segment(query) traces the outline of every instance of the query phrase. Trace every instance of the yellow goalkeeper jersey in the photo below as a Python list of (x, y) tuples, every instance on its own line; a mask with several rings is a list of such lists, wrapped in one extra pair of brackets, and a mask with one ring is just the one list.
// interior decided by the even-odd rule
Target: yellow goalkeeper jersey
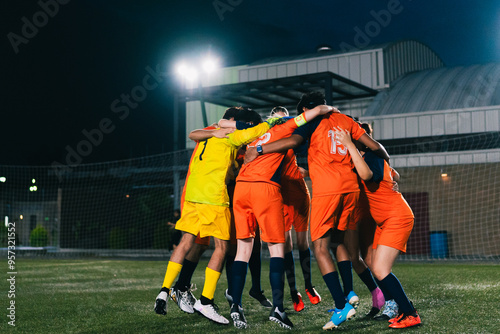
[(199, 203), (223, 206), (229, 207), (229, 198), (226, 186), (232, 173), (230, 171), (235, 163), (235, 158), (238, 150), (241, 145), (248, 144), (268, 131), (270, 127), (265, 121), (257, 126), (243, 130), (237, 130), (227, 136), (230, 138), (213, 138), (197, 143), (190, 162), (185, 188), (185, 195), (184, 200), (192, 202)]

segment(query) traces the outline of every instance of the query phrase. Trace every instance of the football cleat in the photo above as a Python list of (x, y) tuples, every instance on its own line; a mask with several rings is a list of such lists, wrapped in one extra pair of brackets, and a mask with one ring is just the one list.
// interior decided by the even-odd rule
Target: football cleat
[(398, 321), (403, 317), (404, 313), (400, 312), (397, 316), (387, 321), (391, 324)]
[(245, 317), (243, 313), (243, 310), (241, 306), (234, 304), (233, 303), (231, 307), (231, 311), (230, 315), (233, 321), (234, 325), (234, 327), (241, 329), (246, 329), (248, 326), (248, 324)]
[(300, 293), (298, 292), (292, 292), (292, 298), (294, 310), (297, 312), (304, 310), (305, 306)]
[(252, 298), (256, 299), (261, 305), (267, 308), (272, 308), (272, 303), (265, 297), (263, 293), (265, 291), (255, 291), (251, 289), (250, 288), (249, 294)]
[(421, 319), (416, 310), (413, 314), (409, 315), (403, 315), (397, 320), (389, 325), (390, 328), (406, 328), (420, 325), (421, 323)]
[(230, 307), (232, 307), (233, 303), (233, 299), (231, 295), (228, 293), (228, 289), (226, 289), (224, 294), (226, 299), (228, 302)]
[(392, 299), (387, 301), (386, 301), (384, 305), (384, 309), (381, 315), (377, 316), (374, 317), (374, 320), (383, 321), (388, 321), (398, 316), (398, 309), (399, 311), (398, 304)]
[(306, 289), (306, 292), (309, 298), (310, 302), (314, 305), (319, 304), (317, 303), (321, 302), (321, 297), (317, 292), (314, 287), (310, 289)]
[(346, 301), (356, 309), (358, 307), (359, 303), (359, 298), (355, 292), (354, 291), (350, 291), (346, 298)]
[(336, 308), (333, 310), (328, 311), (333, 313), (329, 322), (323, 326), (323, 330), (329, 330), (337, 328), (340, 324), (346, 321), (351, 319), (356, 315), (356, 311), (351, 304), (347, 303), (346, 302), (344, 309), (340, 310)]
[(197, 300), (193, 307), (195, 311), (196, 311), (204, 316), (210, 320), (211, 320), (217, 323), (226, 325), (230, 323), (229, 322), (225, 317), (218, 313), (217, 307), (213, 304), (211, 304), (203, 305), (200, 300)]
[[(181, 310), (185, 312), (190, 314), (194, 313), (193, 305), (192, 300), (190, 297), (194, 298), (190, 292), (189, 290), (185, 291), (182, 291), (174, 287), (171, 290), (170, 298), (176, 303)], [(196, 298), (195, 301), (196, 303)]]
[(162, 315), (166, 315), (167, 313), (167, 302), (169, 295), (166, 291), (160, 291), (155, 301), (154, 310), (157, 314)]
[(269, 316), (269, 320), (277, 323), (282, 327), (286, 329), (291, 329), (293, 328), (293, 324), (287, 316), (285, 312), (283, 311), (284, 312), (279, 311), (278, 307), (277, 306), (272, 309), (272, 310)]

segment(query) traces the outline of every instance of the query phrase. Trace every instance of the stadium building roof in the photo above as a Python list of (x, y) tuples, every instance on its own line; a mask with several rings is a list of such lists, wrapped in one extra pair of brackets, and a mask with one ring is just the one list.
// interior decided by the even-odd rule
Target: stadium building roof
[(186, 90), (183, 96), (187, 102), (200, 100), (222, 106), (229, 107), (237, 105), (249, 106), (258, 111), (263, 111), (267, 112), (274, 107), (280, 105), (290, 108), (295, 106), (300, 99), (302, 94), (312, 91), (319, 90), (324, 91), (328, 103), (333, 103), (340, 100), (348, 100), (367, 97), (372, 97), (376, 95), (378, 91), (354, 81), (329, 71), (317, 73), (300, 75), (283, 78), (261, 80), (244, 82)]
[(372, 116), (411, 113), (416, 112), (461, 109), (500, 105), (500, 62), (490, 64), (448, 68), (438, 68), (411, 73), (407, 73), (391, 84), (390, 88), (379, 93), (367, 110), (364, 116)]

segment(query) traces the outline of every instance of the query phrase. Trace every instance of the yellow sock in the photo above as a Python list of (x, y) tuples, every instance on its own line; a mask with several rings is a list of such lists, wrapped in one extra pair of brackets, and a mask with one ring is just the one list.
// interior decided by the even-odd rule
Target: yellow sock
[(213, 299), (214, 297), (216, 286), (219, 279), (221, 275), (221, 273), (207, 267), (206, 270), (205, 277), (205, 281), (203, 290), (202, 295), (203, 296), (209, 299)]
[(166, 272), (162, 287), (164, 287), (170, 289), (174, 281), (180, 272), (182, 268), (182, 265), (174, 262), (169, 261)]

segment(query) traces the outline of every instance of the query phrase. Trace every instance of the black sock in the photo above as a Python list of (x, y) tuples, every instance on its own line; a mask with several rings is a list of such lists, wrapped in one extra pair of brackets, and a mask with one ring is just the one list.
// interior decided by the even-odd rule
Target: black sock
[(209, 299), (202, 295), (201, 295), (200, 299), (199, 299), (202, 305), (206, 305), (213, 304), (213, 299)]
[(252, 285), (251, 290), (260, 292), (261, 290), (262, 292), (261, 283), (261, 254), (260, 249), (257, 251), (253, 251), (248, 263), (251, 275)]
[(279, 257), (272, 257), (270, 260), (270, 271), (269, 276), (271, 285), (273, 300), (273, 308), (278, 306), (279, 311), (283, 312), (284, 310), (283, 302), (284, 280), (284, 259)]
[(306, 289), (310, 290), (314, 287), (312, 286), (311, 271), (311, 255), (309, 247), (305, 250), (301, 251), (299, 249), (299, 255), (300, 263), (304, 279)]
[(232, 267), (234, 262), (235, 256), (229, 255), (226, 258), (226, 264), (225, 262), (226, 270), (226, 274), (228, 289), (228, 294), (232, 296)]
[(401, 284), (397, 278), (393, 273), (388, 274), (381, 282), (382, 286), (383, 286), (391, 293), (399, 307), (400, 312), (409, 315), (413, 313), (414, 309), (406, 295), (403, 288)]
[(370, 292), (374, 291), (375, 290), (377, 286), (376, 284), (369, 268), (367, 268), (360, 274), (358, 274), (358, 276), (363, 282), (366, 285)]
[(284, 259), (284, 268), (287, 279), (290, 289), (291, 294), (293, 295), (297, 293), (295, 274), (295, 268), (294, 263), (293, 252), (289, 252), (285, 254)]
[(385, 301), (393, 300), (395, 298), (392, 295), (383, 285), (378, 279), (374, 277), (374, 279), (377, 284), (381, 290), (384, 296)]
[(192, 262), (186, 259), (184, 259), (183, 265), (179, 275), (179, 277), (175, 285), (175, 288), (181, 291), (187, 291), (187, 289), (191, 286), (191, 282), (192, 276), (198, 264), (198, 262)]
[(342, 261), (337, 263), (338, 269), (338, 271), (341, 277), (343, 284), (344, 295), (347, 296), (353, 289), (352, 265), (351, 261)]
[(338, 274), (337, 272), (331, 272), (323, 276), (323, 278), (333, 298), (335, 303), (335, 307), (339, 309), (343, 309), (344, 308), (346, 303), (344, 294), (343, 294), (339, 279)]

